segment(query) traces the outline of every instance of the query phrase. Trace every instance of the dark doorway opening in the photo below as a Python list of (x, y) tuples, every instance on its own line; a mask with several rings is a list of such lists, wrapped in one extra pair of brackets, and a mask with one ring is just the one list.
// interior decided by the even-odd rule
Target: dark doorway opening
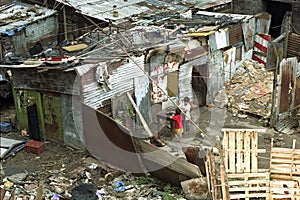
[(291, 11), (292, 9), (292, 5), (288, 3), (279, 2), (275, 1), (270, 1), (270, 0), (266, 2), (266, 8), (268, 13), (272, 15), (271, 21), (270, 30), (269, 32), (272, 37), (275, 38), (281, 35), (281, 28), (284, 17), (287, 11)]
[(28, 124), (29, 134), (30, 138), (37, 141), (41, 141), (40, 131), (39, 128), (39, 124), (38, 117), (37, 108), (36, 104), (35, 104), (28, 106), (27, 109)]
[(193, 67), (192, 76), (192, 87), (194, 91), (195, 95), (195, 97), (198, 102), (197, 104), (200, 106), (204, 106), (206, 105), (207, 87), (206, 80), (208, 76), (207, 65), (206, 63), (205, 65), (195, 66)]

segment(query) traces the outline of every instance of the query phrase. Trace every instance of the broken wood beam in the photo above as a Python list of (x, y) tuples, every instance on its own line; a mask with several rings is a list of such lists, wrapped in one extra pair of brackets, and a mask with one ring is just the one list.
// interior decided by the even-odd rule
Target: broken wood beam
[(139, 117), (142, 123), (142, 124), (149, 136), (149, 137), (153, 137), (153, 134), (151, 130), (146, 122), (144, 118), (140, 112), (137, 106), (134, 101), (129, 92), (127, 92), (127, 95), (131, 103)]

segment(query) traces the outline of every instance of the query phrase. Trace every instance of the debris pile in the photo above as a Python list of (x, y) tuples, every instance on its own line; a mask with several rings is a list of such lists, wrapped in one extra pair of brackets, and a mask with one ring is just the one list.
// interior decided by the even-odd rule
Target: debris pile
[[(6, 176), (4, 172), (1, 177), (3, 177), (0, 188), (3, 195), (3, 199), (9, 199), (13, 197), (17, 199), (58, 199), (96, 199), (137, 199), (141, 200), (146, 199), (152, 199), (157, 200), (162, 199), (167, 196), (171, 199), (184, 199), (183, 191), (165, 184), (149, 176), (142, 176), (138, 177), (112, 168), (91, 157), (84, 158), (70, 169), (67, 164), (63, 164), (59, 169), (53, 169), (45, 170), (51, 165), (51, 161), (45, 163), (44, 168), (44, 174), (39, 171), (31, 173), (27, 171)], [(35, 154), (27, 154), (31, 156), (35, 156)], [(7, 170), (1, 169), (2, 173)], [(40, 159), (42, 157), (36, 157), (36, 159)], [(41, 154), (43, 157), (45, 154)]]
[(273, 78), (273, 73), (267, 71), (263, 65), (250, 60), (245, 60), (237, 71), (232, 79), (225, 84), (225, 88), (228, 101), (227, 105), (229, 110), (233, 113), (233, 115), (241, 118), (245, 118), (248, 116), (245, 114), (252, 114), (266, 119), (270, 118), (271, 114), (272, 102)]

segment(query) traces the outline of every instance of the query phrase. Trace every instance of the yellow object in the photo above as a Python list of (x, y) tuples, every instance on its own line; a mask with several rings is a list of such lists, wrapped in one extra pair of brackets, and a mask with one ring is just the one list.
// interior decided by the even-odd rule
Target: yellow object
[(118, 11), (113, 11), (113, 17), (118, 17), (119, 15)]
[(78, 44), (76, 45), (65, 46), (61, 48), (69, 52), (73, 52), (82, 50), (88, 47), (88, 45), (84, 44)]
[(183, 36), (190, 37), (204, 37), (212, 34), (216, 32), (214, 31), (209, 31), (207, 32), (196, 32), (184, 34)]
[(8, 181), (4, 183), (4, 187), (5, 189), (9, 189), (15, 184), (9, 181)]

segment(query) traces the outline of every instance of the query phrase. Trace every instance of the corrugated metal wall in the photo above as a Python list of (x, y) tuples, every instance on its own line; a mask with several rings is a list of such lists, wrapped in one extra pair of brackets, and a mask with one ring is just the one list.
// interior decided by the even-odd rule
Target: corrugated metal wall
[(230, 27), (229, 28), (229, 44), (232, 45), (236, 44), (243, 41), (243, 33), (242, 26), (241, 24), (237, 24), (235, 25), (234, 25)]
[(109, 82), (111, 83), (112, 89), (108, 91), (105, 91), (99, 87), (98, 83), (95, 78), (95, 72), (97, 65), (87, 65), (75, 68), (78, 74), (82, 76), (83, 85), (83, 97), (84, 103), (95, 109), (101, 108), (103, 102), (110, 99), (115, 96), (134, 90), (134, 78), (141, 76), (144, 76), (144, 72), (140, 68), (144, 69), (144, 56), (142, 56), (134, 59), (135, 63), (131, 61), (128, 63), (121, 66), (115, 70), (110, 75)]
[(287, 53), (289, 57), (297, 57), (299, 61), (300, 59), (300, 35), (298, 35), (294, 33), (290, 33), (289, 36), (288, 45), (288, 49)]
[(280, 78), (281, 76), (280, 85), (280, 93), (279, 110), (279, 114), (282, 113), (289, 111), (292, 97), (292, 91), (290, 90), (291, 86), (292, 78), (293, 74), (293, 66), (291, 61), (289, 60), (283, 59), (280, 65)]

